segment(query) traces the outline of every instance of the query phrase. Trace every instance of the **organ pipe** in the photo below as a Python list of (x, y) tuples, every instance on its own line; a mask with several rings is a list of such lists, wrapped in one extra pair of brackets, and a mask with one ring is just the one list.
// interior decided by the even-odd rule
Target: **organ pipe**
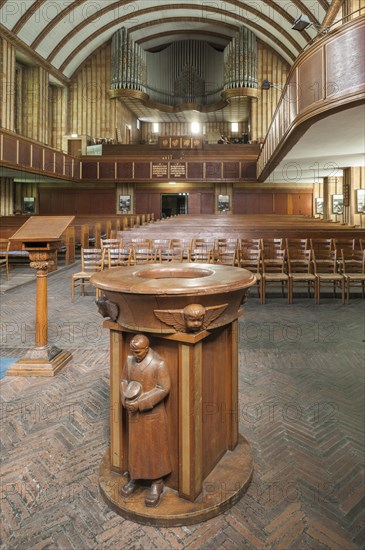
[(127, 28), (123, 27), (112, 36), (111, 88), (133, 89), (147, 92), (152, 100), (166, 104), (173, 105), (184, 103), (212, 104), (220, 101), (222, 89), (246, 87), (251, 88), (257, 88), (257, 51), (256, 36), (247, 28), (241, 27), (237, 34), (226, 47), (223, 52), (218, 50), (206, 42), (197, 40), (183, 40), (175, 42), (158, 52), (146, 52), (137, 44), (130, 39)]
[(258, 88), (257, 75), (257, 49), (256, 36), (248, 28), (242, 27), (237, 34), (227, 46), (224, 51), (224, 90), (243, 87), (250, 88)]

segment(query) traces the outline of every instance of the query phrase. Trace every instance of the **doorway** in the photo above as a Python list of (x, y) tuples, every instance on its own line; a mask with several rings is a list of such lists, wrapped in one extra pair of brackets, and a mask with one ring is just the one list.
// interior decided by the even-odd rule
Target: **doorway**
[(161, 194), (161, 217), (163, 218), (173, 216), (179, 214), (188, 214), (188, 193), (176, 193), (174, 194), (171, 193), (167, 194)]

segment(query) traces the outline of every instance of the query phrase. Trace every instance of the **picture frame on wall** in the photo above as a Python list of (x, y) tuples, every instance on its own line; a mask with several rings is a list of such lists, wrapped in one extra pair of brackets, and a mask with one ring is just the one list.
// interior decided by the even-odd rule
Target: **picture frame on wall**
[(337, 194), (333, 195), (332, 196), (332, 213), (335, 214), (342, 214), (343, 212), (343, 195)]
[(130, 212), (131, 206), (131, 196), (129, 195), (120, 195), (119, 198), (119, 211), (123, 213), (127, 213)]
[(218, 203), (217, 208), (219, 212), (225, 212), (230, 210), (230, 200), (229, 195), (218, 195)]
[(315, 213), (318, 214), (323, 214), (323, 198), (321, 197), (317, 197), (315, 200)]
[(35, 213), (35, 197), (23, 197), (23, 212), (27, 214), (31, 214)]
[(365, 189), (357, 189), (356, 192), (356, 209), (357, 213), (365, 213)]

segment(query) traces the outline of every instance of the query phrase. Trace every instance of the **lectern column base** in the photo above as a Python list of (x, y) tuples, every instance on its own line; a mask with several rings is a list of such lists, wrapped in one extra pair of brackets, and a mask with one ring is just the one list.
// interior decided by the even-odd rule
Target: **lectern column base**
[(37, 348), (28, 350), (24, 357), (20, 359), (11, 366), (7, 372), (7, 376), (54, 376), (72, 359), (72, 355), (69, 351), (60, 350), (55, 347), (50, 348), (46, 347), (41, 349)]
[(126, 478), (112, 471), (110, 461), (110, 451), (106, 453), (100, 464), (99, 473), (99, 483), (103, 496), (116, 512), (126, 518), (143, 524), (163, 527), (188, 525), (202, 522), (218, 515), (234, 505), (246, 491), (250, 483), (253, 472), (253, 462), (249, 443), (243, 436), (239, 436), (239, 441), (234, 451), (227, 451), (219, 462), (204, 481), (202, 492), (194, 502), (179, 497), (177, 492), (166, 486), (159, 505), (155, 508), (147, 508), (143, 502), (149, 488), (141, 487), (128, 498), (121, 497), (121, 489), (126, 482)]

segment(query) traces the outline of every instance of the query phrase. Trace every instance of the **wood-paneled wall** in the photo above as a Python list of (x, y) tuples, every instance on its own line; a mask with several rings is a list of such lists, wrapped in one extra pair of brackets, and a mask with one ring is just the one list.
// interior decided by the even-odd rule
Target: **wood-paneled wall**
[(251, 125), (250, 132), (252, 140), (263, 140), (265, 137), (282, 92), (282, 88), (286, 81), (290, 67), (288, 63), (284, 60), (272, 49), (260, 41), (258, 41), (258, 79), (259, 87), (261, 87), (263, 80), (269, 80), (270, 83), (278, 85), (278, 87), (273, 87), (268, 90), (261, 90), (257, 101), (252, 101), (251, 116)]
[(14, 124), (15, 118), (14, 114), (15, 96), (15, 67), (16, 63), (15, 56), (15, 47), (2, 37), (0, 37), (0, 86), (2, 99), (0, 102), (0, 126), (10, 131), (14, 131)]
[(48, 110), (49, 127), (48, 136), (48, 144), (52, 147), (62, 150), (63, 141), (63, 137), (66, 132), (67, 99), (67, 89), (59, 86), (50, 85), (48, 95), (49, 95)]
[(49, 73), (39, 66), (27, 66), (23, 71), (22, 94), (22, 113), (23, 125), (22, 134), (25, 136), (48, 145), (48, 99)]
[(0, 215), (3, 216), (12, 215), (14, 212), (14, 183), (13, 178), (4, 177), (6, 178), (0, 178)]
[(110, 44), (108, 43), (99, 49), (73, 76), (70, 88), (68, 134), (88, 135), (94, 138), (116, 138), (116, 128), (120, 129), (122, 142), (125, 142), (125, 126), (130, 124), (133, 139), (133, 132), (136, 132), (136, 118), (117, 100), (110, 100), (108, 93), (110, 86), (110, 71), (111, 59)]
[(104, 188), (93, 188), (87, 189), (73, 188), (53, 189), (41, 188), (39, 191), (39, 213), (42, 215), (55, 215), (108, 214), (115, 214), (115, 187), (111, 188)]

